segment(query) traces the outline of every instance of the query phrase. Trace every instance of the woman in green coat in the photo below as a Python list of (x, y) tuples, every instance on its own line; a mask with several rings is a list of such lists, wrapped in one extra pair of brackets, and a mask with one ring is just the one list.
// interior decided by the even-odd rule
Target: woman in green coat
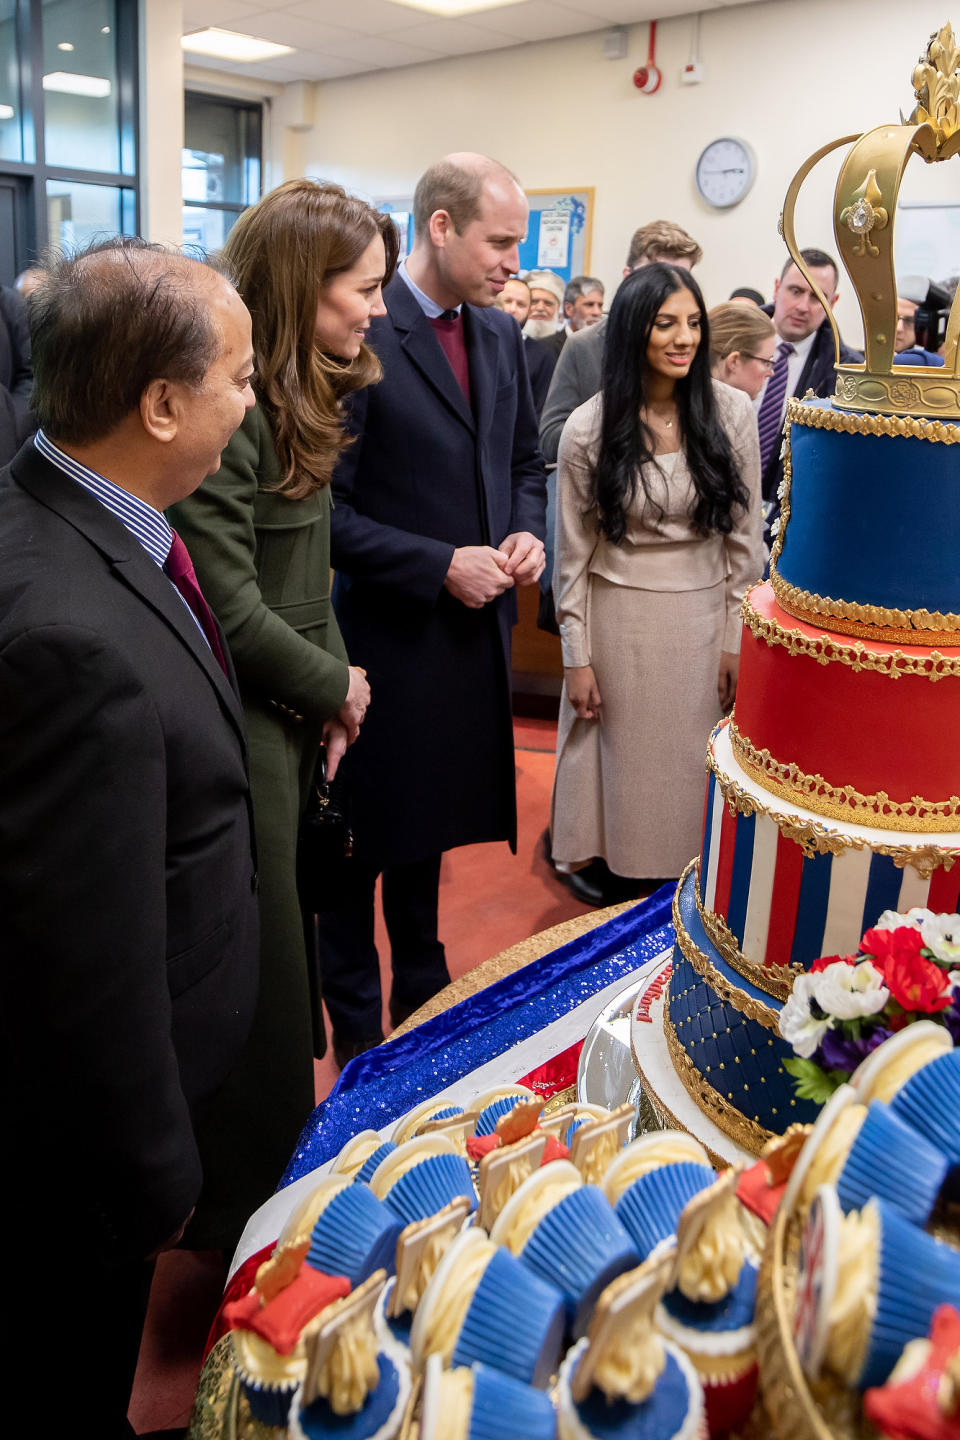
[[(329, 598), (329, 478), (344, 445), (343, 396), (380, 379), (380, 365), (363, 340), (371, 317), (385, 313), (380, 288), (391, 276), (397, 259), (397, 233), (390, 219), (336, 187), (303, 179), (285, 183), (239, 217), (224, 247), (223, 258), (252, 316), (258, 402), (223, 453), (221, 467), (169, 516), (190, 552), (203, 593), (220, 620), (230, 645), (245, 709), (260, 884), (260, 995), (254, 1027), (241, 1065), (197, 1122), (208, 1156), (231, 1177), (232, 1204), (214, 1215), (201, 1203), (186, 1240), (196, 1248), (233, 1246), (248, 1216), (273, 1193), (314, 1102), (314, 1026), (309, 965), (296, 883), (297, 833), (323, 739), (331, 772), (357, 733), (371, 695), (361, 670), (350, 667)], [(324, 1035), (317, 999), (317, 1035)]]

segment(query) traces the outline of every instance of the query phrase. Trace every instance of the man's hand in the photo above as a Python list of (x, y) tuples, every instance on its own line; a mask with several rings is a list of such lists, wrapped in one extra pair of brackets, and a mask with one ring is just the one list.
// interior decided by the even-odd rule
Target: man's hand
[(517, 532), (506, 537), (498, 548), (500, 553), (508, 558), (504, 569), (506, 574), (511, 575), (516, 586), (525, 586), (537, 582), (545, 567), (545, 550), (543, 542), (529, 532)]
[(347, 744), (352, 744), (356, 740), (360, 726), (370, 702), (371, 695), (370, 688), (365, 678), (365, 670), (350, 665), (349, 670), (349, 685), (347, 695), (336, 718), (347, 731)]
[(469, 608), (479, 609), (513, 586), (514, 578), (507, 570), (508, 561), (506, 555), (488, 546), (466, 546), (455, 549), (444, 583), (445, 587), (456, 598)]
[(326, 772), (328, 782), (332, 782), (334, 778), (341, 760), (350, 742), (346, 726), (338, 718), (332, 718), (325, 723), (322, 730), (322, 735), (326, 750)]
[(718, 700), (722, 713), (726, 714), (732, 709), (736, 696), (739, 661), (739, 654), (724, 651), (721, 655), (717, 684)]
[(588, 720), (599, 720), (602, 702), (592, 665), (578, 667), (564, 667), (564, 682), (568, 699), (575, 711), (578, 718)]

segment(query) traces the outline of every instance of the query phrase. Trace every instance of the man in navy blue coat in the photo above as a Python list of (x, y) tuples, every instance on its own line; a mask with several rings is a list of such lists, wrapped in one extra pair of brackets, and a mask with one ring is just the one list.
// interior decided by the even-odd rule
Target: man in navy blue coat
[(414, 200), (415, 245), (384, 294), (388, 314), (372, 322), (369, 338), (383, 365), (384, 381), (357, 396), (351, 421), (356, 438), (334, 475), (332, 535), (336, 612), (351, 656), (368, 674), (373, 702), (347, 766), (356, 855), (352, 878), (336, 909), (320, 918), (324, 992), (333, 1023), (335, 1053), (340, 1063), (381, 1039), (379, 965), (373, 937), (373, 892), (380, 872), (393, 967), (391, 1018), (395, 1025), (449, 981), (445, 957), (436, 929), (441, 852), (462, 844), (517, 839), (510, 685), (511, 628), (516, 618), (516, 586), (536, 584), (544, 564), (545, 478), (520, 329), (492, 303), (519, 264), (518, 246), (526, 231), (528, 204), (515, 176), (485, 156), (458, 153), (435, 164), (420, 178)]

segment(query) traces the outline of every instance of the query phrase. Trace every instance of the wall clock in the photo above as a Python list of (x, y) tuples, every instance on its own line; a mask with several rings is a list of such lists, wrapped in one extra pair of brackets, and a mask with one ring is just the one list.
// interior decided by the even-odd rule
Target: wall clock
[(752, 149), (746, 141), (733, 137), (721, 137), (713, 141), (704, 148), (697, 161), (695, 176), (698, 191), (705, 202), (716, 208), (728, 208), (740, 202), (750, 190), (756, 176), (756, 158)]

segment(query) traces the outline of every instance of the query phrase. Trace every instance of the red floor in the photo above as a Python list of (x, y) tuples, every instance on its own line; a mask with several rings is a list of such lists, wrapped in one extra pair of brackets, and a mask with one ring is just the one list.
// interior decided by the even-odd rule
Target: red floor
[[(548, 823), (556, 724), (545, 720), (516, 720), (519, 850), (513, 857), (506, 844), (469, 847), (449, 853), (444, 862), (440, 896), (441, 936), (445, 942), (450, 970), (454, 979), (501, 950), (585, 910), (555, 877), (542, 854), (539, 840)], [(138, 1433), (182, 1426), (187, 1422), (207, 1327), (217, 1305), (224, 1275), (218, 1255), (175, 1252), (161, 1258), (154, 1286), (130, 1416)], [(337, 1074), (331, 1057), (317, 1063), (317, 1099), (327, 1095)], [(387, 955), (382, 919), (378, 918), (378, 946)]]

